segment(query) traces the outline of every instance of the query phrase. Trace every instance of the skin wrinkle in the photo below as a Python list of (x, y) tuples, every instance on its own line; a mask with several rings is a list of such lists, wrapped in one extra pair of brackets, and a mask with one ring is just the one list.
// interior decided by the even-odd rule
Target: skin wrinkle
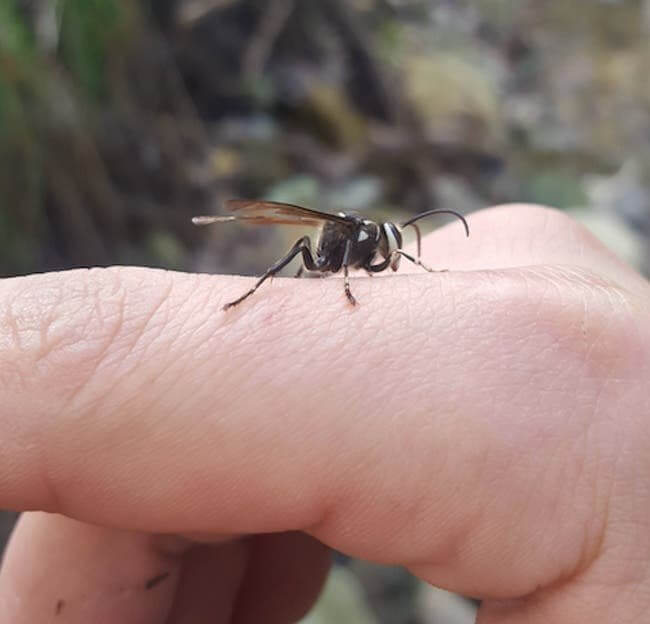
[[(115, 335), (114, 342), (119, 342), (120, 348), (115, 356), (122, 363), (134, 359), (131, 370), (139, 366), (145, 357), (147, 349), (163, 331), (168, 325), (169, 312), (168, 308), (170, 296), (173, 288), (173, 280), (169, 277), (161, 292), (153, 303), (151, 308), (138, 315), (138, 321), (135, 326), (126, 328), (124, 324), (120, 326), (119, 330)], [(154, 331), (159, 322), (156, 334), (151, 339), (148, 335), (149, 331)], [(122, 318), (124, 315), (124, 307), (128, 303), (122, 302), (123, 309)], [(163, 318), (158, 320), (158, 313), (162, 313)], [(114, 386), (108, 388), (107, 394), (113, 390)], [(121, 382), (118, 376), (116, 383)]]
[[(158, 338), (163, 331), (171, 338), (163, 342), (162, 348), (164, 352), (173, 349), (173, 345), (179, 341), (181, 334), (181, 328), (174, 328), (174, 321), (170, 320), (172, 305), (175, 311), (172, 319), (183, 318), (182, 310), (187, 301), (180, 299), (171, 298), (171, 290), (173, 283), (169, 279), (169, 283), (151, 311), (145, 318), (145, 322), (138, 331), (135, 340), (130, 339), (127, 353), (120, 358), (121, 362), (132, 360), (129, 371), (124, 371), (123, 376), (140, 366), (147, 356), (147, 351), (160, 342)], [(169, 383), (163, 385), (161, 391), (156, 398), (156, 402), (162, 402), (165, 397), (171, 397), (174, 388), (183, 381), (182, 376), (167, 374), (172, 367), (183, 361), (184, 356), (192, 354), (191, 350), (181, 352), (181, 356), (177, 360), (157, 354), (156, 361), (169, 363), (165, 365), (158, 365), (152, 373), (151, 381), (166, 376), (170, 378)], [(117, 413), (124, 410), (127, 406), (136, 404), (139, 400), (139, 394), (135, 388), (132, 394), (113, 407), (112, 412)], [(94, 400), (104, 400), (121, 381), (118, 375), (117, 382), (105, 394), (104, 398), (98, 397)], [(138, 411), (144, 415), (151, 406), (142, 406)], [(187, 320), (181, 326), (188, 324), (191, 316), (187, 315)], [(145, 378), (142, 383), (150, 383)], [(140, 348), (136, 347), (139, 342)]]
[[(425, 542), (419, 545), (419, 553), (406, 562), (407, 566), (436, 565), (441, 566), (454, 559), (461, 560), (465, 552), (471, 552), (471, 547), (466, 546), (470, 541), (470, 532), (481, 525), (481, 519), (485, 517), (487, 505), (477, 498), (471, 510), (465, 510), (462, 515), (462, 521), (459, 523), (455, 513), (438, 525), (439, 530), (450, 536), (432, 552)], [(412, 498), (420, 503), (406, 515), (413, 533), (417, 534), (418, 525), (427, 523), (431, 510), (439, 506), (443, 501), (438, 501), (435, 497), (431, 497), (428, 506), (421, 503), (427, 499), (419, 494)], [(462, 501), (465, 495), (463, 488), (459, 487), (448, 498), (447, 507), (462, 509)], [(481, 480), (481, 468), (487, 460), (487, 455), (483, 454), (483, 458), (478, 460), (474, 466), (470, 480)], [(459, 446), (474, 448), (470, 433), (468, 437), (460, 437)], [(421, 473), (423, 477), (428, 477), (418, 482), (425, 482), (431, 479), (427, 474), (426, 466), (421, 466)], [(450, 455), (448, 454), (442, 460), (450, 463)], [(476, 454), (471, 453), (471, 460), (476, 461)]]
[[(154, 315), (161, 309), (166, 310), (160, 322), (160, 328), (153, 337), (148, 338), (148, 344), (143, 346), (141, 355), (137, 361), (139, 365), (145, 358), (147, 350), (158, 343), (161, 335), (169, 336), (169, 339), (163, 342), (163, 356), (172, 352), (176, 344), (193, 344), (192, 338), (196, 335), (196, 328), (189, 329), (194, 322), (194, 314), (182, 314), (189, 302), (181, 298), (178, 303), (171, 301), (171, 286), (161, 303), (161, 307), (152, 313), (150, 319), (150, 324), (153, 324)], [(159, 361), (169, 360), (168, 364), (159, 368), (151, 381), (165, 377), (170, 378), (156, 398), (156, 402), (166, 404), (172, 413), (184, 403), (180, 392), (178, 400), (174, 402), (173, 395), (175, 390), (186, 382), (185, 370), (191, 371), (195, 369), (199, 363), (196, 349), (185, 348), (180, 350), (180, 354), (175, 360), (172, 356), (167, 358), (156, 356)], [(175, 367), (180, 367), (182, 374), (173, 374)], [(148, 331), (144, 329), (139, 339), (141, 341)], [(175, 312), (172, 316), (170, 311), (173, 307)], [(181, 323), (175, 322), (178, 317)], [(192, 304), (192, 312), (196, 306)], [(135, 395), (132, 400), (138, 400)]]
[[(373, 439), (365, 440), (362, 450), (355, 450), (356, 444), (344, 438), (338, 442), (337, 448), (346, 455), (353, 451), (353, 458), (348, 457), (344, 460), (351, 468), (351, 472), (358, 471), (365, 474), (364, 467), (372, 466), (381, 461), (386, 445), (385, 439), (393, 437), (387, 431), (385, 435), (373, 441)], [(329, 506), (346, 507), (345, 501), (347, 496), (339, 491), (336, 499), (329, 500), (328, 496), (324, 495), (325, 504), (320, 515), (320, 521), (309, 526), (317, 527), (314, 534), (321, 535), (327, 532), (329, 524), (338, 522), (337, 513)], [(375, 496), (373, 487), (369, 487), (366, 491), (360, 492), (353, 490), (349, 490), (350, 504), (357, 502), (364, 506), (364, 501), (372, 502)], [(358, 413), (354, 424), (361, 429), (373, 426), (372, 419), (374, 414), (368, 413), (364, 419), (363, 412), (351, 408), (350, 413)], [(390, 391), (386, 391), (385, 399), (391, 401)], [(384, 401), (384, 395), (378, 397), (378, 402)], [(356, 436), (352, 434), (349, 440), (354, 440)], [(380, 386), (377, 391), (382, 393), (383, 389)], [(367, 425), (364, 424), (364, 420), (368, 420)], [(355, 401), (353, 396), (350, 401)], [(363, 408), (363, 402), (359, 405)]]
[[(598, 481), (594, 482), (593, 486), (589, 488), (589, 476), (592, 470), (598, 472), (598, 468), (603, 462), (600, 445), (594, 444), (591, 440), (599, 440), (593, 431), (594, 423), (588, 418), (581, 433), (571, 441), (568, 457), (573, 458), (575, 471), (574, 485), (569, 496), (570, 500), (585, 500), (588, 496), (580, 494), (583, 490), (590, 489), (593, 493), (591, 504), (586, 507), (592, 510), (602, 510), (601, 498), (597, 497)], [(602, 515), (593, 512), (584, 525), (581, 551), (582, 557), (576, 562), (575, 571), (576, 576), (580, 575), (587, 565), (596, 558), (598, 551), (596, 547), (601, 541), (600, 535), (604, 530), (604, 525), (599, 526), (594, 532), (594, 521)], [(587, 470), (587, 463), (597, 467)], [(575, 450), (579, 444), (579, 450)]]
[[(45, 317), (46, 321), (46, 326), (41, 322), (39, 329), (40, 343), (32, 342), (31, 346), (27, 348), (35, 355), (27, 354), (27, 361), (44, 362), (44, 358), (57, 354), (57, 349), (61, 348), (68, 351), (70, 346), (75, 344), (76, 337), (85, 332), (74, 332), (71, 339), (69, 333), (63, 333), (53, 344), (48, 338), (49, 329), (55, 321), (62, 308), (68, 307), (77, 300), (83, 301), (86, 291), (84, 287), (82, 297), (75, 300), (74, 296), (66, 298), (60, 289), (46, 288), (38, 291), (40, 300), (36, 304), (42, 309), (44, 305), (48, 312)], [(65, 508), (55, 480), (49, 478), (48, 467), (50, 463), (48, 456), (48, 450), (49, 446), (44, 443), (52, 429), (52, 425), (47, 426), (49, 421), (30, 424), (30, 419), (22, 422), (23, 436), (26, 441), (24, 445), (32, 450), (28, 456), (38, 455), (38, 460), (34, 462), (36, 479), (40, 481), (43, 491), (48, 493), (44, 498), (47, 502), (45, 506), (49, 508)], [(28, 304), (32, 303), (29, 298), (25, 301), (21, 301), (20, 313), (27, 308), (27, 318), (39, 318), (39, 314)], [(58, 413), (65, 410), (65, 402), (70, 390), (63, 393), (62, 399), (64, 403), (63, 409)], [(15, 326), (22, 324), (19, 316), (16, 316)], [(108, 347), (108, 342), (100, 346), (99, 352)], [(47, 302), (54, 300), (54, 304), (51, 309), (47, 306)], [(45, 370), (55, 370), (56, 366), (46, 366)], [(17, 297), (21, 296), (23, 290), (18, 290)], [(75, 390), (77, 383), (74, 382), (71, 391)], [(77, 310), (79, 306), (73, 304), (73, 309)], [(97, 352), (93, 351), (92, 356), (98, 356)]]
[[(581, 455), (572, 453), (567, 450), (564, 455), (566, 459), (563, 466), (558, 466), (555, 487), (550, 489), (559, 493), (549, 510), (549, 516), (555, 520), (553, 526), (562, 526), (564, 521), (563, 514), (567, 514), (566, 509), (571, 509), (573, 501), (583, 499), (575, 495), (582, 483), (581, 478), (582, 466)], [(587, 529), (589, 521), (576, 525), (574, 532), (576, 537), (572, 540), (572, 547), (575, 552), (574, 565), (563, 564), (557, 556), (551, 566), (560, 571), (557, 578), (567, 581), (580, 573), (582, 562), (591, 554), (591, 562), (597, 554), (593, 550), (594, 539), (590, 536)], [(544, 541), (547, 543), (549, 552), (553, 552), (552, 547), (556, 536), (549, 533)], [(574, 447), (576, 440), (567, 439), (562, 441), (566, 446)], [(588, 515), (588, 508), (584, 508), (584, 516)]]
[[(534, 309), (529, 316), (531, 332), (542, 330), (551, 341), (535, 354), (535, 358), (540, 361), (548, 360), (550, 354), (555, 353), (561, 350), (564, 334), (571, 334), (571, 328), (562, 322), (562, 332), (553, 332), (556, 320), (553, 316), (549, 317), (546, 308), (551, 302), (553, 306), (559, 308), (557, 313), (558, 319), (564, 311), (562, 302), (563, 296), (563, 291), (552, 282), (543, 282), (541, 293), (534, 297)], [(555, 392), (556, 388), (556, 380), (564, 378), (564, 371), (557, 370), (555, 376), (544, 390)], [(525, 385), (521, 384), (518, 394), (524, 392)], [(513, 361), (518, 356), (513, 352)], [(550, 371), (544, 371), (545, 376)]]
[[(86, 281), (87, 271), (78, 271), (71, 286), (75, 289), (65, 300), (66, 306), (58, 302), (53, 305), (50, 301), (42, 301), (40, 307), (50, 311), (51, 321), (59, 325), (61, 336), (55, 348), (49, 348), (47, 354), (41, 354), (40, 358), (45, 364), (47, 370), (55, 370), (64, 372), (68, 370), (74, 371), (75, 382), (70, 390), (73, 394), (88, 380), (84, 377), (79, 378), (79, 372), (86, 372), (94, 370), (94, 364), (102, 359), (114, 344), (114, 338), (120, 329), (122, 318), (121, 311), (123, 303), (119, 298), (115, 303), (117, 312), (109, 325), (106, 315), (97, 318), (86, 313), (88, 308), (85, 302), (89, 299)], [(88, 335), (97, 335), (99, 339), (88, 343)], [(92, 296), (97, 297), (102, 293), (93, 290)], [(94, 321), (100, 327), (100, 331), (95, 331)], [(92, 305), (96, 305), (96, 300), (92, 302)]]
[[(115, 382), (109, 385), (105, 391), (100, 394), (93, 391), (93, 395), (85, 400), (85, 404), (81, 404), (83, 398), (77, 401), (78, 404), (74, 406), (76, 413), (81, 414), (82, 409), (90, 414), (96, 413), (100, 405), (106, 402), (107, 397), (111, 395), (113, 390), (121, 383), (122, 378), (118, 375)], [(135, 343), (140, 340), (146, 331), (146, 327), (150, 324), (153, 316), (149, 315), (145, 317), (142, 330), (136, 334), (136, 339), (130, 345), (126, 356), (121, 361), (125, 361), (130, 354), (134, 353)], [(97, 385), (94, 380), (98, 372), (101, 372), (101, 367), (99, 362), (94, 371), (94, 374), (88, 380), (84, 388), (93, 387)], [(118, 405), (118, 409), (133, 399), (127, 395), (122, 402), (122, 406)], [(122, 372), (125, 376), (128, 371)], [(120, 333), (119, 331), (116, 336)]]
[[(124, 298), (126, 294), (124, 290), (120, 285), (118, 280), (115, 280), (115, 288), (108, 294), (111, 299), (115, 298), (117, 313), (116, 315), (117, 319), (112, 325), (108, 332), (105, 351), (98, 353), (88, 370), (86, 380), (73, 390), (63, 405), (61, 412), (72, 408), (75, 401), (86, 383), (96, 376), (99, 365), (104, 361), (104, 357), (108, 351), (113, 345), (124, 324)], [(106, 315), (103, 310), (103, 306), (99, 305), (99, 299), (102, 292), (94, 292), (95, 314), (95, 318), (103, 327), (106, 323)], [(85, 279), (89, 279), (95, 274), (95, 270), (91, 269)], [(90, 326), (91, 322), (89, 319), (88, 323)]]
[[(586, 343), (585, 356), (585, 364), (597, 358), (592, 357), (599, 352), (598, 347), (603, 337), (607, 335), (608, 328), (605, 326), (601, 327), (597, 324), (595, 328), (591, 328), (587, 320), (587, 312), (589, 305), (585, 300), (585, 319), (581, 329), (585, 338)], [(604, 389), (605, 381), (599, 390), (594, 404), (593, 411), (594, 415), (598, 414), (600, 397)], [(598, 297), (592, 297), (592, 299), (598, 301)], [(611, 310), (614, 311), (613, 305)]]
[[(616, 468), (611, 473), (612, 492), (606, 503), (607, 529), (603, 537), (598, 559), (595, 565), (596, 570), (601, 569), (601, 575), (605, 578), (612, 576), (606, 569), (612, 567), (612, 562), (621, 567), (617, 577), (619, 585), (628, 585), (647, 580), (647, 560), (641, 568), (628, 566), (631, 554), (638, 552), (640, 556), (645, 552), (641, 544), (648, 542), (648, 523), (646, 518), (636, 520), (627, 508), (626, 502), (636, 498), (647, 499), (648, 487), (644, 483), (642, 492), (636, 493), (636, 485), (647, 473), (647, 469), (635, 469), (630, 476), (628, 471), (623, 471), (626, 452), (624, 448), (614, 454)], [(635, 439), (631, 442), (640, 444), (643, 448), (647, 448), (647, 440), (639, 441)], [(614, 550), (609, 544), (616, 544)], [(621, 577), (621, 571), (625, 571), (625, 575)]]
[[(38, 437), (40, 441), (37, 445), (41, 457), (38, 463), (41, 482), (49, 493), (50, 509), (68, 510), (68, 505), (62, 500), (61, 489), (56, 487), (56, 483), (66, 482), (68, 478), (63, 477), (60, 471), (56, 478), (51, 477), (51, 466), (61, 464), (48, 456), (47, 449), (53, 446), (52, 444), (46, 445), (44, 441), (56, 439), (56, 435), (53, 428), (61, 417), (52, 419), (51, 427), (41, 428), (31, 433)], [(102, 271), (100, 288), (92, 292), (95, 303), (102, 298), (105, 292), (105, 276), (112, 280), (116, 271)], [(117, 325), (109, 323), (111, 346), (115, 344), (115, 337), (119, 334), (122, 327), (123, 314), (118, 314), (119, 323)], [(124, 291), (118, 286), (110, 290), (109, 299), (113, 296), (119, 295), (117, 300), (119, 309), (124, 310)], [(96, 323), (104, 328), (106, 316), (101, 314), (103, 305), (94, 305)], [(85, 379), (83, 388), (86, 388), (93, 378), (97, 371), (102, 361), (97, 361)], [(58, 415), (71, 412), (67, 400)], [(108, 389), (107, 394), (119, 383), (119, 376), (115, 383)], [(84, 328), (93, 321), (84, 319)], [(88, 272), (84, 274), (80, 272), (82, 278), (91, 275)], [(77, 391), (69, 399), (70, 403), (77, 395)], [(100, 401), (102, 397), (93, 397), (94, 401)], [(84, 292), (89, 291), (84, 284)], [(113, 284), (117, 284), (117, 280), (113, 280)], [(79, 406), (77, 414), (82, 410)], [(68, 415), (65, 420), (70, 420)], [(108, 349), (108, 342), (105, 348)], [(100, 316), (95, 313), (100, 312)]]
[[(592, 531), (591, 549), (585, 547), (583, 550), (583, 557), (578, 563), (577, 570), (582, 573), (586, 573), (591, 562), (595, 561), (599, 554), (603, 552), (604, 545), (606, 537), (606, 529), (610, 523), (610, 504), (612, 499), (614, 484), (614, 479), (612, 475), (616, 474), (615, 470), (605, 470), (604, 462), (598, 461), (596, 466), (601, 466), (594, 479), (593, 494), (591, 509), (596, 509), (600, 508), (601, 514), (592, 514), (589, 523), (591, 525), (600, 517), (601, 521), (597, 527)], [(598, 489), (603, 486), (603, 482), (606, 490), (605, 494), (598, 496)], [(618, 453), (614, 452), (611, 460), (615, 464)], [(599, 446), (592, 445), (598, 452), (601, 450)]]
[[(630, 324), (628, 319), (632, 318), (630, 308), (627, 304), (627, 297), (616, 287), (594, 284), (590, 280), (586, 285), (588, 289), (580, 291), (592, 295), (587, 302), (583, 297), (582, 301), (585, 309), (584, 320), (581, 324), (581, 334), (592, 338), (588, 342), (588, 349), (585, 355), (585, 363), (592, 361), (603, 365), (598, 366), (597, 371), (593, 376), (595, 380), (613, 378), (610, 372), (617, 359), (627, 358), (630, 354), (627, 349), (621, 350), (619, 341), (632, 346), (628, 336)], [(609, 294), (609, 305), (602, 306), (603, 297), (596, 295), (600, 289)], [(608, 344), (601, 344), (600, 337), (612, 335)], [(607, 357), (602, 356), (606, 350)], [(595, 352), (598, 357), (592, 357)], [(594, 308), (593, 303), (599, 307)]]
[[(54, 368), (59, 365), (58, 359), (61, 355), (64, 364), (67, 353), (73, 353), (88, 354), (90, 363), (101, 358), (104, 348), (112, 345), (112, 335), (105, 336), (105, 331), (98, 332), (100, 336), (104, 337), (97, 352), (87, 348), (88, 335), (93, 335), (93, 320), (103, 329), (106, 319), (104, 314), (96, 316), (86, 314), (90, 304), (96, 311), (99, 307), (97, 297), (90, 298), (88, 285), (84, 274), (80, 272), (78, 281), (74, 283), (72, 292), (64, 292), (60, 289), (55, 294), (55, 301), (41, 301), (40, 310), (46, 312), (45, 323), (41, 323), (40, 330), (40, 344), (35, 358), (35, 362), (49, 366), (52, 359)], [(81, 321), (81, 325), (69, 326), (68, 317), (72, 317)], [(77, 351), (79, 345), (83, 345), (83, 350)], [(93, 270), (84, 272), (89, 274)]]
[[(494, 352), (500, 354), (498, 361), (494, 359), (486, 362), (484, 368), (486, 374), (497, 369), (507, 372), (511, 367), (511, 360), (516, 357), (520, 342), (530, 338), (535, 333), (537, 312), (526, 315), (526, 323), (530, 328), (529, 332), (523, 326), (520, 331), (522, 337), (517, 340), (509, 351), (505, 353), (498, 349), (498, 345), (490, 345), (495, 339), (489, 334), (485, 334), (482, 338), (482, 344), (478, 344), (478, 352)], [(471, 326), (472, 318), (476, 318), (477, 326), (481, 326), (483, 319), (482, 315), (474, 315), (473, 310), (464, 317), (457, 315), (457, 321), (463, 321), (467, 332), (467, 326)], [(515, 305), (505, 305), (503, 319), (510, 325), (510, 309), (516, 309), (518, 314), (523, 305)], [(510, 390), (510, 402), (516, 402), (518, 396), (524, 392), (524, 386), (520, 385)], [(526, 294), (522, 299), (524, 305), (528, 307), (530, 299), (530, 292), (526, 290)], [(493, 388), (498, 391), (500, 382), (501, 377), (497, 377), (492, 380)], [(462, 369), (462, 362), (466, 354), (459, 351), (458, 366)], [(479, 382), (485, 377), (479, 373), (483, 372), (478, 370), (474, 382)], [(490, 283), (496, 283), (492, 281), (498, 276), (493, 272), (488, 272)], [(504, 295), (498, 292), (495, 296), (494, 303), (498, 305), (498, 299)], [(492, 397), (494, 393), (487, 388), (484, 393), (487, 397)], [(518, 328), (510, 326), (509, 335), (515, 333)], [(460, 330), (456, 329), (456, 334)]]
[[(538, 543), (530, 544), (526, 536), (520, 536), (515, 528), (521, 526), (527, 526), (527, 518), (538, 516), (541, 512), (541, 502), (543, 502), (543, 510), (546, 511), (549, 504), (553, 504), (553, 500), (539, 500), (539, 493), (546, 490), (535, 488), (521, 488), (516, 498), (516, 503), (511, 504), (507, 520), (513, 528), (508, 550), (511, 554), (519, 552), (530, 552), (530, 550), (539, 550), (544, 552), (543, 546)], [(546, 570), (538, 563), (535, 573), (525, 584), (515, 590), (517, 594), (524, 595), (533, 591), (542, 584), (541, 578), (546, 576)], [(518, 470), (519, 463), (514, 456), (511, 461), (511, 470)], [(539, 467), (537, 472), (544, 470)], [(537, 481), (532, 478), (532, 482)]]
[[(55, 309), (61, 306), (63, 299), (63, 293), (58, 292), (57, 300), (53, 302), (50, 308), (46, 308), (47, 312), (41, 318), (41, 322), (39, 326), (39, 343), (37, 348), (34, 353), (34, 364), (37, 365), (44, 361), (51, 352), (55, 351), (60, 344), (63, 338), (60, 338), (51, 345), (48, 337), (52, 324), (56, 317)], [(82, 301), (85, 297), (85, 291), (82, 295)]]
[[(17, 321), (18, 317), (15, 311), (16, 301), (14, 297), (0, 297), (0, 304), (2, 310), (0, 328), (0, 381), (3, 386), (12, 386), (17, 383), (20, 390), (24, 390), (26, 386), (26, 377), (11, 365), (18, 359), (17, 354), (21, 353), (23, 349), (23, 344)], [(10, 339), (6, 338), (7, 334), (5, 328), (9, 328)], [(4, 300), (8, 303), (3, 304)]]
[[(448, 282), (443, 279), (437, 281), (438, 288), (437, 290), (441, 299), (448, 303), (450, 310), (446, 312), (446, 316), (449, 320), (445, 327), (446, 331), (451, 335), (459, 335), (459, 320), (461, 317), (466, 321), (468, 314), (459, 309), (459, 303), (453, 288), (448, 288)], [(435, 297), (431, 297), (431, 301), (435, 301)], [(474, 312), (474, 309), (469, 312)]]
[[(14, 309), (15, 305), (15, 299), (9, 298), (6, 304), (2, 306), (3, 308), (2, 321), (2, 325), (0, 325), (0, 339), (5, 335), (4, 328), (8, 327), (10, 330), (11, 340), (7, 341), (3, 340), (0, 344), (0, 348), (9, 352), (14, 351), (21, 352), (23, 348), (21, 336), (18, 326), (16, 322), (17, 316)], [(1, 301), (5, 301), (4, 297)]]
[(60, 480), (52, 478), (53, 472), (51, 468), (52, 464), (48, 450), (48, 446), (41, 439), (36, 445), (36, 449), (38, 453), (38, 459), (36, 463), (36, 467), (37, 478), (40, 482), (43, 490), (46, 494), (43, 498), (44, 502), (39, 510), (47, 512), (55, 512), (65, 515), (68, 508), (62, 493), (65, 489), (65, 484), (62, 484)]
[[(567, 501), (573, 500), (573, 493), (580, 483), (579, 474), (574, 474), (572, 477), (569, 471), (572, 469), (568, 465), (563, 468), (558, 466), (557, 470), (553, 471), (553, 483), (567, 483), (573, 485), (572, 492), (567, 493), (565, 489), (548, 485), (551, 472), (544, 470), (539, 481), (541, 490), (545, 488), (551, 492), (556, 491), (560, 494), (554, 499), (550, 496), (551, 506), (547, 511), (546, 515), (552, 515), (556, 516), (562, 508), (567, 509)], [(561, 447), (551, 445), (555, 450), (548, 463), (551, 467), (554, 464), (553, 457), (562, 456), (573, 457), (571, 453), (560, 452)], [(568, 578), (573, 572), (569, 568), (564, 574)], [(582, 543), (586, 553), (588, 545), (583, 538)], [(572, 438), (568, 438), (566, 442), (570, 442)], [(577, 530), (582, 533), (578, 525)], [(561, 517), (560, 522), (557, 526), (561, 526)], [(562, 440), (558, 442), (562, 445)], [(581, 470), (578, 466), (577, 471)], [(552, 540), (550, 543), (552, 547)]]

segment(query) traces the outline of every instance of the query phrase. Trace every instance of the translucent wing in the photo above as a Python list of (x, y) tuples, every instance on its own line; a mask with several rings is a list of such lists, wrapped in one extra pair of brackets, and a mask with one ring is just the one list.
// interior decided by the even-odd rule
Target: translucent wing
[(276, 224), (314, 226), (319, 226), (328, 221), (337, 223), (348, 227), (352, 224), (344, 217), (322, 212), (291, 204), (260, 200), (242, 200), (232, 199), (225, 202), (226, 209), (236, 214), (224, 216), (214, 216), (194, 217), (193, 222), (198, 225), (203, 225), (220, 222), (238, 221), (257, 224)]

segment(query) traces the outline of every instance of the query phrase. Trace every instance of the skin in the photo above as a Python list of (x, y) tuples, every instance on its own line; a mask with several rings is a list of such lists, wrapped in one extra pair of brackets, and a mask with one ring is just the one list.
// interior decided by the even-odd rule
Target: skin
[(532, 206), (503, 206), (471, 215), (469, 240), (455, 222), (424, 239), (423, 259), (454, 271), (353, 279), (357, 308), (346, 303), (340, 279), (290, 281), (278, 279), (237, 308), (224, 313), (219, 308), (249, 288), (252, 279), (120, 268), (28, 276), (0, 281), (0, 507), (24, 510), (0, 570), (0, 622), (246, 623), (295, 621), (314, 603), (328, 568), (327, 545), (366, 559), (405, 566), (427, 582), (484, 599), (479, 624), (624, 623), (643, 620), (650, 607), (650, 286), (578, 225), (556, 211)]

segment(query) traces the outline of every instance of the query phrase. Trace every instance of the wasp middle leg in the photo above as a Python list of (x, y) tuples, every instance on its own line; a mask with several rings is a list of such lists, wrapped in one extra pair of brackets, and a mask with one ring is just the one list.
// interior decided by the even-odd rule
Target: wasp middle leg
[(344, 273), (344, 288), (345, 294), (348, 300), (353, 306), (357, 304), (356, 298), (352, 295), (350, 286), (349, 271), (349, 259), (351, 251), (352, 246), (352, 242), (348, 240), (346, 243), (343, 259), (342, 265)]

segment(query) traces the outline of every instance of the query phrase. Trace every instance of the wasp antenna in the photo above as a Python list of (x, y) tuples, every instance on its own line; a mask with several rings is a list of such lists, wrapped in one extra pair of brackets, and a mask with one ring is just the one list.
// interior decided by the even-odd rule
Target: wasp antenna
[(457, 212), (452, 210), (442, 209), (436, 209), (428, 211), (419, 214), (408, 220), (400, 224), (400, 228), (404, 228), (412, 225), (417, 221), (425, 217), (436, 214), (449, 214), (454, 216), (460, 220), (463, 223), (467, 237), (469, 237), (469, 227), (467, 222), (464, 216)]
[(207, 225), (215, 223), (234, 221), (238, 217), (234, 216), (196, 216), (192, 218), (192, 223), (199, 226), (203, 225)]

